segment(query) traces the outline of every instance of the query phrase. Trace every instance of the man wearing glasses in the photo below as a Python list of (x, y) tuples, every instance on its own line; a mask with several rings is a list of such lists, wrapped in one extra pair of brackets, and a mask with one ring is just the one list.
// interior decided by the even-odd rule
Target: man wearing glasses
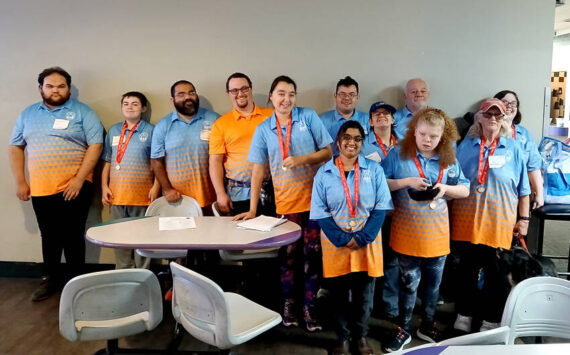
[(193, 84), (185, 80), (179, 80), (171, 86), (171, 100), (176, 110), (160, 120), (154, 129), (151, 148), (151, 165), (154, 173), (161, 185), (163, 194), (168, 202), (177, 202), (183, 194), (194, 198), (203, 209), (205, 214), (211, 214), (208, 208), (216, 198), (208, 173), (208, 143), (212, 125), (220, 115), (212, 111), (199, 107), (199, 97)]
[[(342, 124), (351, 119), (360, 123), (363, 128), (366, 136), (368, 133), (370, 124), (368, 114), (355, 109), (359, 98), (359, 87), (357, 82), (348, 75), (344, 78), (339, 80), (336, 86), (336, 90), (334, 96), (336, 105), (335, 109), (324, 113), (320, 115), (321, 120), (329, 133), (331, 137), (336, 137), (339, 130)], [(339, 154), (338, 146), (333, 145), (333, 155), (335, 156)]]
[[(249, 210), (250, 204), (250, 182), (253, 164), (246, 160), (253, 135), (257, 126), (274, 113), (272, 109), (257, 106), (253, 100), (251, 79), (243, 73), (234, 73), (227, 78), (226, 85), (226, 91), (234, 109), (219, 118), (213, 125), (209, 145), (209, 165), (210, 177), (216, 193), (217, 208), (221, 213), (235, 215)], [(271, 202), (264, 198), (265, 192), (273, 194), (273, 190), (268, 182), (264, 182), (262, 189), (262, 197), (260, 213), (271, 215), (275, 213), (275, 207)]]
[(404, 97), (405, 106), (401, 109), (395, 112), (393, 116), (394, 118), (394, 132), (398, 140), (404, 139), (407, 129), (407, 125), (411, 119), (414, 113), (428, 106), (428, 102), (430, 93), (427, 83), (421, 78), (410, 79), (406, 84), (403, 97)]

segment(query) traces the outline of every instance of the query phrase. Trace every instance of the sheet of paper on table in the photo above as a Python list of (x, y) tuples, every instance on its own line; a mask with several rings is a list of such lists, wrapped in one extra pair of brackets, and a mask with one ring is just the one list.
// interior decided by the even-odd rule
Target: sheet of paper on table
[(196, 228), (195, 221), (193, 217), (159, 217), (159, 231), (178, 230), (188, 229), (192, 229)]
[(266, 232), (270, 231), (275, 227), (286, 222), (287, 221), (284, 217), (278, 218), (267, 216), (261, 215), (257, 217), (237, 224), (239, 228), (256, 230), (260, 231), (264, 231)]

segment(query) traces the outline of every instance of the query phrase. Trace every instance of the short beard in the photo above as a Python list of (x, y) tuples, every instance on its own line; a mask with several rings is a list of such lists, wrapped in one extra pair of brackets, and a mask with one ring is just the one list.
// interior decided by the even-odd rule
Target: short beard
[(44, 103), (47, 105), (57, 107), (62, 106), (64, 103), (68, 101), (71, 95), (71, 92), (68, 92), (66, 96), (60, 96), (60, 99), (55, 100), (50, 98), (52, 97), (50, 96), (45, 96), (43, 92), (44, 91), (41, 91), (41, 95)]
[[(198, 110), (199, 106), (199, 97), (195, 97), (197, 98), (195, 100), (190, 98), (187, 99), (183, 102), (174, 102), (174, 105), (177, 112), (183, 115), (187, 116), (191, 116), (195, 115)], [(185, 104), (188, 100), (194, 104), (190, 107), (186, 107)]]

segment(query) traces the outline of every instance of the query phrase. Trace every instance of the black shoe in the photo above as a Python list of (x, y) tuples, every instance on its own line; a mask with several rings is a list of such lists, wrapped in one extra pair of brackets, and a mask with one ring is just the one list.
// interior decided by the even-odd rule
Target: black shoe
[(400, 327), (398, 327), (395, 331), (393, 338), (387, 342), (388, 343), (382, 346), (382, 350), (385, 352), (395, 352), (403, 349), (403, 347), (411, 342), (411, 335), (407, 331)]
[(358, 354), (363, 355), (374, 355), (374, 351), (367, 341), (368, 340), (364, 337), (363, 337), (356, 341), (356, 349), (358, 350)]
[(442, 337), (439, 330), (438, 329), (435, 322), (424, 325), (423, 323), (417, 331), (416, 334), (418, 337), (420, 339), (430, 343), (436, 343), (442, 340)]
[(59, 291), (59, 288), (53, 285), (53, 282), (50, 282), (49, 278), (43, 278), (41, 282), (39, 287), (34, 291), (30, 299), (34, 302), (42, 301), (48, 298), (55, 293)]
[(331, 355), (348, 355), (350, 354), (349, 349), (349, 340), (347, 339), (345, 339), (334, 348), (333, 349), (332, 348)]

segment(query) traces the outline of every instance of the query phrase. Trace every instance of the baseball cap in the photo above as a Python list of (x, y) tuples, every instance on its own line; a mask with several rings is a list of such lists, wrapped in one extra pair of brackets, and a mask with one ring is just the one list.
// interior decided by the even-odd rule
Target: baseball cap
[(505, 114), (506, 108), (504, 104), (501, 100), (494, 98), (490, 98), (483, 100), (480, 105), (479, 110), (482, 112), (487, 112), (490, 108), (494, 106), (498, 108), (501, 112), (503, 114)]
[(397, 110), (392, 106), (382, 101), (379, 101), (372, 104), (369, 111), (369, 114), (371, 114), (375, 111), (380, 108), (383, 108), (387, 110), (392, 114)]

